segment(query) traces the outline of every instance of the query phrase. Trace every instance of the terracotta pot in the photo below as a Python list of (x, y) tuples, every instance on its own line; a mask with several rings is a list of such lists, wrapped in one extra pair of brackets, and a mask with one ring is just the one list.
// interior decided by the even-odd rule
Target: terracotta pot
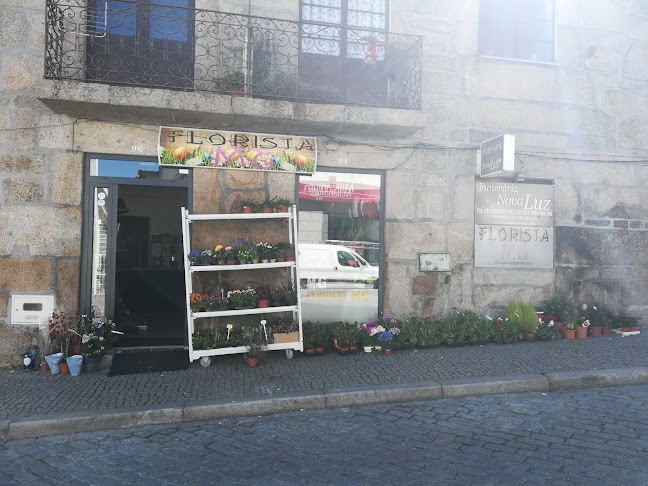
[(249, 213), (254, 213), (254, 208), (251, 206), (243, 206), (242, 209), (242, 213), (251, 214)]
[(257, 367), (259, 358), (257, 357), (254, 358), (250, 357), (248, 358), (247, 359), (249, 368), (250, 367)]
[(226, 263), (225, 260), (217, 260), (217, 265), (222, 265)]
[(576, 338), (581, 339), (585, 339), (587, 336), (587, 332), (588, 328), (586, 327), (578, 327), (575, 329), (576, 333)]
[(563, 330), (564, 328), (564, 323), (560, 322), (554, 322), (554, 328), (556, 332), (559, 332)]
[(315, 349), (313, 348), (308, 348), (304, 350), (307, 355), (313, 355), (315, 351)]
[(295, 261), (295, 257), (286, 257), (286, 261)]
[(339, 347), (339, 349), (338, 347), (339, 351), (343, 352), (343, 353), (348, 351), (350, 349), (347, 347)]
[(233, 97), (243, 97), (243, 90), (239, 89), (232, 89), (228, 91), (228, 94)]
[(234, 260), (230, 260), (226, 261), (226, 264), (229, 265), (235, 265), (236, 263), (236, 261)]
[(563, 332), (564, 338), (567, 340), (573, 340), (575, 337), (576, 330), (574, 329), (564, 329)]
[(270, 306), (270, 300), (268, 299), (262, 299), (257, 301), (257, 307), (260, 308), (266, 308)]
[(524, 335), (525, 339), (530, 340), (534, 340), (535, 338), (535, 333), (533, 332), (525, 332)]
[(611, 331), (610, 328), (610, 326), (602, 326), (602, 334), (605, 335), (609, 335)]
[(274, 209), (265, 207), (261, 209), (261, 213), (273, 213), (273, 210)]
[(285, 258), (279, 257), (275, 260), (278, 262), (285, 262), (286, 260)]
[(599, 326), (595, 327), (593, 327), (593, 326), (589, 328), (589, 332), (590, 336), (595, 337), (600, 337), (602, 333), (602, 327)]
[(40, 365), (41, 372), (42, 371), (47, 371), (49, 368), (46, 362), (42, 362)]
[(385, 355), (391, 355), (392, 353), (392, 349), (387, 349), (383, 351)]
[(315, 350), (318, 353), (324, 353), (325, 350), (324, 347), (316, 347)]
[(357, 346), (349, 346), (349, 351), (355, 351), (357, 350)]
[(73, 347), (73, 354), (76, 355), (81, 355), (82, 353), (82, 345), (80, 344), (74, 344)]
[(60, 365), (60, 370), (61, 374), (69, 374), (69, 367), (67, 363), (65, 362), (61, 362)]
[(258, 264), (260, 260), (258, 258), (256, 259), (252, 259), (252, 264)]
[(518, 332), (517, 334), (517, 338), (519, 339), (523, 339), (524, 337), (524, 332)]
[(288, 206), (284, 205), (279, 205), (278, 207), (277, 205), (276, 211), (279, 213), (285, 213), (289, 212), (289, 210)]

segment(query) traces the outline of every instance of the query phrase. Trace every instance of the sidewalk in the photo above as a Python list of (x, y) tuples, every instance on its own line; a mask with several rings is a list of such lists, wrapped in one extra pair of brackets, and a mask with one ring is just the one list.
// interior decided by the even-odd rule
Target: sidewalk
[(624, 337), (613, 335), (583, 340), (505, 344), (395, 351), (391, 356), (372, 353), (341, 356), (334, 352), (310, 358), (296, 352), (293, 360), (287, 360), (284, 352), (266, 353), (258, 368), (248, 368), (241, 356), (224, 356), (213, 359), (211, 367), (203, 368), (196, 361), (185, 371), (107, 377), (107, 373), (89, 373), (76, 377), (40, 372), (25, 373), (21, 370), (0, 369), (0, 440), (159, 423), (169, 423), (322, 408), (331, 408), (387, 402), (423, 400), (495, 393), (538, 391), (629, 384), (648, 384), (648, 328), (644, 326), (640, 336)]

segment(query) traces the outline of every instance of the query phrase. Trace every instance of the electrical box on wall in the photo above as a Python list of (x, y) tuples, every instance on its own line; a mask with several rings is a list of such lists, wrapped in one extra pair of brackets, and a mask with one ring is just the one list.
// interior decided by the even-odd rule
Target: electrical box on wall
[(48, 321), (54, 309), (54, 297), (45, 295), (13, 295), (11, 302), (11, 309), (10, 324), (15, 325), (39, 325)]

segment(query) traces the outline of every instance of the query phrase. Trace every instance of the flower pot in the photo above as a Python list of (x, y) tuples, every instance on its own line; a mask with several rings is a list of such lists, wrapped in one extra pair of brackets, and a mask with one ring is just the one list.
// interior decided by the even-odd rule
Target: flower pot
[(554, 322), (554, 328), (556, 332), (561, 332), (564, 328), (564, 323), (560, 322)]
[(610, 330), (610, 326), (602, 326), (602, 334), (605, 335), (609, 335), (611, 331)]
[(74, 344), (73, 347), (73, 354), (76, 355), (81, 355), (82, 353), (82, 345), (80, 344)]
[(263, 259), (262, 258), (261, 263), (270, 263), (270, 260), (266, 258), (267, 259)]
[(316, 347), (315, 349), (316, 353), (321, 354), (323, 354), (325, 352), (325, 348), (323, 347)]
[(73, 376), (79, 376), (81, 373), (83, 361), (83, 355), (74, 355), (67, 358), (67, 362), (69, 369), (70, 374)]
[(349, 346), (349, 351), (352, 352), (356, 352), (357, 350), (357, 346), (353, 345), (355, 346)]
[(49, 368), (47, 363), (45, 362), (41, 362), (40, 367), (41, 371), (47, 371)]
[(518, 332), (517, 334), (517, 338), (520, 340), (524, 338), (524, 332)]
[(305, 349), (306, 356), (313, 356), (315, 352), (315, 349), (313, 348), (309, 348)]
[(533, 332), (525, 332), (524, 335), (525, 339), (528, 340), (534, 340), (535, 338), (535, 333)]
[(225, 264), (225, 260), (217, 260), (217, 265), (221, 265)]
[(392, 353), (392, 349), (386, 349), (382, 352), (386, 355), (391, 355)]
[(60, 364), (63, 357), (63, 353), (58, 353), (46, 356), (45, 358), (50, 370), (52, 374), (56, 374), (60, 373)]
[(293, 256), (289, 257), (286, 257), (286, 261), (295, 261), (295, 257)]
[(575, 329), (576, 333), (576, 338), (581, 339), (585, 339), (587, 336), (587, 327), (578, 327)]
[(248, 357), (247, 359), (249, 368), (250, 367), (257, 367), (259, 358), (257, 357)]
[(260, 260), (257, 257), (256, 259), (252, 259), (252, 264), (258, 264)]
[(261, 299), (257, 301), (257, 307), (260, 308), (266, 308), (270, 306), (270, 300), (268, 299)]
[(61, 374), (70, 374), (69, 366), (68, 366), (67, 362), (61, 362), (60, 365), (60, 370)]
[(243, 206), (242, 209), (242, 213), (243, 213), (247, 214), (254, 213), (254, 208), (251, 206)]
[(373, 346), (364, 346), (363, 348), (365, 353), (371, 353), (373, 349)]
[(278, 205), (276, 209), (276, 212), (279, 213), (285, 213), (289, 212), (289, 210), (288, 206), (284, 205)]
[(278, 262), (285, 262), (286, 260), (285, 258), (281, 257), (280, 257), (275, 260)]
[(338, 347), (339, 352), (343, 354), (346, 354), (348, 352), (349, 348), (347, 347)]
[(639, 329), (638, 328), (637, 326), (630, 326), (628, 327), (622, 327), (622, 332), (635, 332)]
[(563, 332), (564, 338), (567, 340), (573, 340), (575, 337), (576, 330), (574, 329), (564, 329)]
[(234, 260), (230, 260), (226, 261), (226, 264), (229, 265), (235, 265), (236, 263), (236, 261)]
[(589, 333), (591, 337), (600, 337), (602, 333), (602, 327), (598, 326), (595, 327), (593, 326), (589, 328)]
[(273, 213), (273, 209), (271, 208), (263, 207), (265, 208), (262, 208), (260, 212), (263, 213)]

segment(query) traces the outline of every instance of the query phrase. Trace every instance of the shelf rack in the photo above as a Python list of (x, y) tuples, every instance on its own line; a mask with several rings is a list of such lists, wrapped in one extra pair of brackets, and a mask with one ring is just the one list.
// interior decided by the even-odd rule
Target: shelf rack
[[(300, 291), (297, 292), (297, 305), (287, 306), (192, 313), (190, 306), (190, 296), (193, 291), (193, 275), (205, 272), (240, 271), (286, 268), (290, 269), (291, 281), (294, 289), (299, 289), (299, 255), (297, 249), (297, 231), (296, 206), (291, 206), (288, 212), (276, 213), (255, 213), (249, 214), (243, 213), (221, 214), (189, 214), (185, 207), (181, 208), (186, 296), (186, 304), (189, 356), (190, 363), (199, 359), (202, 366), (209, 366), (212, 356), (246, 353), (246, 348), (242, 346), (202, 350), (193, 350), (193, 337), (196, 319), (215, 317), (224, 317), (292, 312), (293, 319), (298, 322), (299, 340), (296, 342), (268, 344), (263, 348), (269, 351), (276, 350), (285, 350), (288, 359), (293, 358), (293, 351), (303, 352), (303, 335)], [(288, 220), (289, 241), (295, 248), (295, 261), (236, 265), (191, 265), (188, 258), (191, 248), (191, 236), (190, 225), (196, 222), (211, 221), (261, 221), (270, 219)]]

